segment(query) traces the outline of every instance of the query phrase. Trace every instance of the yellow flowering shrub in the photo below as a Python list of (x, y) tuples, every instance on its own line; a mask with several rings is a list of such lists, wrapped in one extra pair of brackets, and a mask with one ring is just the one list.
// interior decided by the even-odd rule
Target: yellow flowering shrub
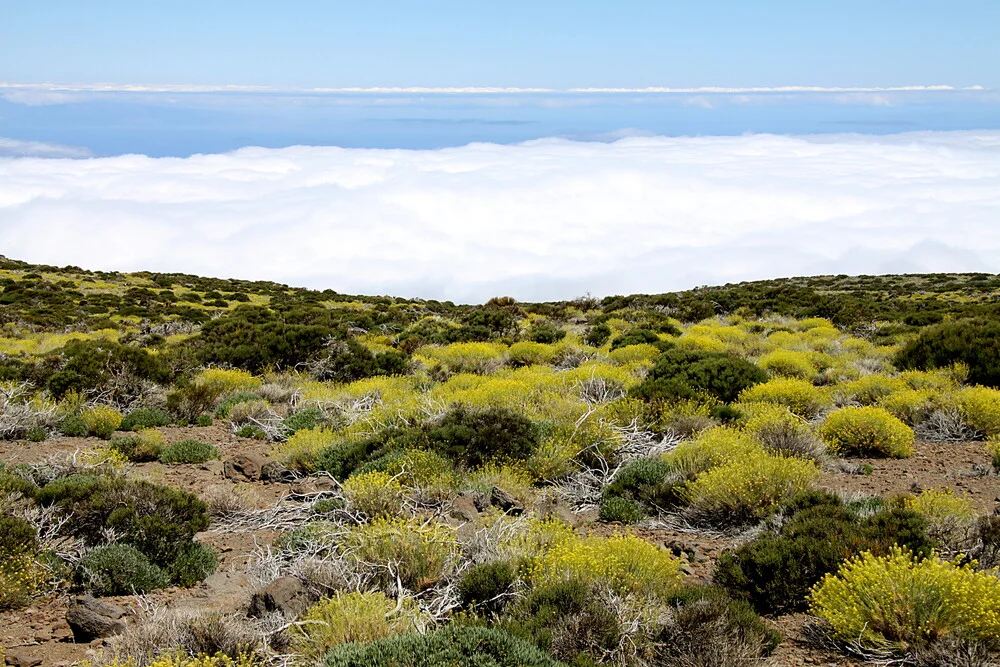
[(934, 409), (937, 393), (936, 389), (923, 388), (917, 389), (907, 388), (892, 392), (879, 398), (876, 404), (889, 412), (910, 426), (915, 426), (928, 417)]
[(27, 605), (33, 597), (42, 591), (48, 578), (46, 570), (34, 558), (34, 554), (30, 553), (5, 554), (0, 561), (0, 611), (18, 608)]
[(905, 506), (923, 515), (927, 521), (927, 532), (930, 537), (955, 550), (961, 549), (967, 546), (978, 520), (978, 514), (974, 504), (967, 498), (957, 495), (952, 489), (945, 488), (941, 489), (928, 489), (916, 496), (906, 497)]
[(414, 353), (414, 357), (428, 360), (431, 365), (444, 367), (448, 372), (487, 373), (498, 369), (506, 360), (507, 346), (498, 343), (478, 342), (466, 342), (441, 346), (431, 345), (421, 347)]
[(857, 403), (863, 405), (874, 405), (882, 398), (895, 392), (903, 390), (908, 386), (901, 380), (878, 374), (870, 374), (851, 381), (840, 384), (833, 391), (841, 403)]
[(330, 648), (347, 642), (368, 643), (387, 636), (417, 631), (430, 624), (431, 619), (421, 612), (412, 599), (390, 599), (380, 592), (340, 592), (311, 606), (291, 629), (291, 648), (311, 665), (318, 662)]
[(693, 440), (684, 441), (674, 449), (664, 454), (662, 458), (670, 467), (681, 475), (690, 479), (716, 466), (764, 452), (763, 447), (748, 434), (736, 429), (724, 427), (713, 427), (700, 432)]
[(651, 344), (643, 344), (630, 345), (610, 351), (607, 356), (613, 362), (621, 366), (636, 364), (652, 364), (655, 359), (660, 354), (660, 350)]
[(518, 462), (506, 464), (492, 462), (484, 465), (469, 473), (465, 481), (468, 488), (484, 493), (489, 493), (495, 486), (509, 493), (524, 506), (530, 505), (534, 496), (534, 492), (532, 488), (533, 479), (525, 464)]
[(194, 378), (194, 384), (202, 388), (212, 396), (217, 397), (230, 393), (240, 391), (251, 391), (260, 387), (264, 382), (260, 379), (255, 377), (248, 371), (233, 369), (210, 368), (202, 371)]
[(362, 512), (365, 516), (370, 518), (400, 515), (403, 511), (403, 502), (406, 496), (406, 490), (398, 480), (388, 473), (379, 471), (373, 471), (352, 476), (345, 481), (342, 488), (344, 496), (348, 501), (350, 509)]
[(986, 451), (990, 458), (994, 471), (1000, 471), (1000, 439), (990, 439), (986, 444)]
[(298, 430), (284, 443), (277, 443), (271, 448), (270, 455), (287, 467), (304, 472), (313, 472), (315, 468), (315, 458), (324, 449), (333, 444), (336, 436), (332, 431), (320, 428)]
[(618, 535), (607, 538), (592, 536), (582, 538), (569, 531), (558, 536), (545, 551), (530, 561), (527, 567), (527, 579), (535, 586), (573, 579), (587, 581), (606, 586), (622, 594), (630, 593), (650, 598), (666, 599), (681, 582), (680, 560), (669, 551), (632, 535)]
[(394, 588), (397, 574), (403, 586), (409, 590), (420, 591), (432, 586), (454, 567), (459, 556), (459, 547), (454, 529), (446, 525), (427, 520), (392, 518), (381, 518), (350, 528), (341, 544), (344, 556), (353, 560), (360, 566), (372, 568), (375, 583), (384, 588)]
[(768, 516), (783, 503), (795, 495), (809, 489), (819, 476), (819, 470), (813, 462), (790, 457), (773, 455), (761, 450), (750, 452), (707, 470), (685, 485), (683, 496), (689, 507), (699, 515), (707, 519), (739, 523)]
[[(267, 663), (251, 653), (245, 653), (234, 659), (222, 653), (209, 656), (203, 655), (193, 657), (181, 652), (158, 656), (146, 663), (146, 667), (262, 667)], [(106, 665), (106, 667), (135, 667), (135, 663), (130, 660), (123, 662), (116, 660)]]
[(534, 365), (551, 363), (557, 354), (556, 346), (529, 341), (523, 341), (514, 344), (508, 349), (507, 354), (509, 361), (516, 365)]
[(953, 399), (967, 424), (974, 428), (986, 437), (1000, 435), (1000, 390), (979, 386), (963, 387), (955, 393)]
[(958, 388), (958, 383), (955, 379), (949, 372), (937, 369), (925, 371), (919, 370), (910, 370), (900, 373), (897, 377), (911, 389), (922, 390), (946, 391)]
[(786, 350), (776, 350), (761, 357), (757, 363), (759, 367), (776, 376), (781, 376), (808, 379), (816, 375), (819, 369), (813, 362), (809, 353), (800, 351)]
[(121, 424), (123, 419), (121, 412), (111, 406), (103, 405), (97, 405), (84, 410), (80, 415), (87, 427), (90, 434), (107, 440)]
[(842, 408), (829, 414), (819, 428), (820, 435), (834, 453), (884, 456), (903, 458), (911, 455), (915, 438), (913, 430), (899, 419), (880, 407), (863, 406)]
[(991, 572), (976, 572), (970, 564), (960, 565), (933, 557), (918, 561), (908, 552), (895, 546), (887, 556), (877, 557), (867, 552), (842, 564), (836, 574), (828, 574), (811, 590), (810, 603), (812, 613), (830, 623), (834, 636), (847, 641), (859, 641), (864, 646), (872, 648), (896, 647), (902, 649), (931, 643), (948, 635), (987, 641), (995, 646), (1000, 638), (1000, 580)]
[(456, 481), (453, 465), (449, 460), (433, 451), (425, 450), (409, 449), (390, 459), (383, 467), (384, 472), (396, 477), (401, 484), (409, 487), (432, 488), (441, 488), (452, 487)]
[(779, 404), (785, 406), (795, 414), (808, 419), (816, 415), (830, 405), (831, 401), (827, 391), (805, 380), (793, 378), (774, 378), (767, 382), (750, 387), (741, 392), (738, 398), (740, 403), (758, 402)]

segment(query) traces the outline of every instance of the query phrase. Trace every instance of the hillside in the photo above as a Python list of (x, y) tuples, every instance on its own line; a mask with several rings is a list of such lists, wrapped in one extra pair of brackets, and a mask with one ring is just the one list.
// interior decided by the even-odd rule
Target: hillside
[(177, 655), (210, 656), (202, 666), (469, 664), (474, 651), (483, 665), (777, 665), (830, 664), (995, 665), (1000, 647), (1000, 518), (995, 513), (1000, 484), (1000, 275), (960, 274), (788, 278), (661, 293), (526, 304), (501, 295), (481, 305), (316, 291), (274, 283), (143, 272), (121, 273), (41, 266), (0, 257), (0, 645), (10, 665), (178, 665)]

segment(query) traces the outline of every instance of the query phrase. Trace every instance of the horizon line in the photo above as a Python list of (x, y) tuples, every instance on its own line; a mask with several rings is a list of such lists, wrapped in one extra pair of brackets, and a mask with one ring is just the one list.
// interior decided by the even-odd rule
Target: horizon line
[(200, 84), (121, 84), (113, 83), (61, 84), (49, 82), (24, 83), (0, 82), (0, 89), (36, 90), (53, 92), (132, 93), (297, 93), (326, 94), (349, 93), (410, 94), (668, 94), (735, 94), (758, 93), (877, 93), (900, 92), (981, 92), (991, 90), (981, 85), (961, 87), (943, 84), (898, 86), (833, 86), (829, 87), (792, 85), (767, 87), (763, 86), (732, 87), (712, 86), (690, 87), (576, 87), (563, 89), (539, 87), (462, 86), (448, 87), (409, 86), (288, 87), (229, 84), (222, 85)]

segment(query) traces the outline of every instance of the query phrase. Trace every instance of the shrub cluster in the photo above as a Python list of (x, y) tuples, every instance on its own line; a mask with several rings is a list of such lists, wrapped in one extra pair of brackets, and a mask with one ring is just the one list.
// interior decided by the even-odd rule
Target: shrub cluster
[(670, 349), (659, 356), (643, 382), (631, 391), (633, 396), (649, 401), (667, 401), (679, 398), (691, 398), (700, 393), (707, 394), (725, 402), (732, 402), (742, 391), (767, 380), (767, 373), (749, 361), (728, 353)]
[(923, 556), (928, 555), (934, 543), (926, 535), (927, 520), (911, 510), (893, 506), (882, 508), (870, 516), (862, 517), (837, 497), (825, 493), (814, 492), (794, 498), (783, 511), (790, 516), (779, 528), (765, 533), (721, 557), (713, 575), (714, 581), (728, 590), (736, 598), (746, 600), (760, 613), (775, 614), (805, 610), (807, 595), (812, 586), (826, 574), (835, 571), (841, 562), (864, 551), (886, 553), (898, 543)]
[[(74, 518), (67, 526), (69, 532), (95, 548), (93, 561), (89, 563), (93, 577), (82, 568), (79, 581), (108, 589), (127, 590), (133, 585), (144, 588), (161, 581), (155, 571), (145, 567), (145, 562), (168, 574), (165, 580), (184, 585), (195, 583), (214, 571), (214, 552), (193, 542), (194, 535), (208, 527), (209, 518), (206, 505), (192, 494), (140, 480), (74, 475), (51, 482), (37, 491), (36, 500), (42, 505), (54, 505)], [(103, 550), (106, 531), (112, 531), (118, 542), (111, 551)]]
[(833, 451), (840, 454), (902, 458), (908, 457), (912, 452), (915, 436), (911, 428), (883, 408), (865, 406), (843, 408), (829, 414), (820, 427), (820, 434)]

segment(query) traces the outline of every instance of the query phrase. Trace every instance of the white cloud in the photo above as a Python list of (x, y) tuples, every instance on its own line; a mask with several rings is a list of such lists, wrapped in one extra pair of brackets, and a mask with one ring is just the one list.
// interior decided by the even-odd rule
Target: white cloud
[(504, 292), (523, 299), (557, 299), (585, 293), (655, 292), (738, 280), (806, 274), (1000, 270), (1000, 131), (864, 136), (631, 137), (607, 144), (548, 139), (510, 146), (484, 144), (430, 151), (344, 149), (331, 147), (249, 148), (227, 154), (157, 159), (134, 155), (86, 160), (0, 159), (0, 253), (29, 261), (111, 269), (181, 271), (218, 276), (265, 279), (355, 293), (382, 293), (477, 302)]

